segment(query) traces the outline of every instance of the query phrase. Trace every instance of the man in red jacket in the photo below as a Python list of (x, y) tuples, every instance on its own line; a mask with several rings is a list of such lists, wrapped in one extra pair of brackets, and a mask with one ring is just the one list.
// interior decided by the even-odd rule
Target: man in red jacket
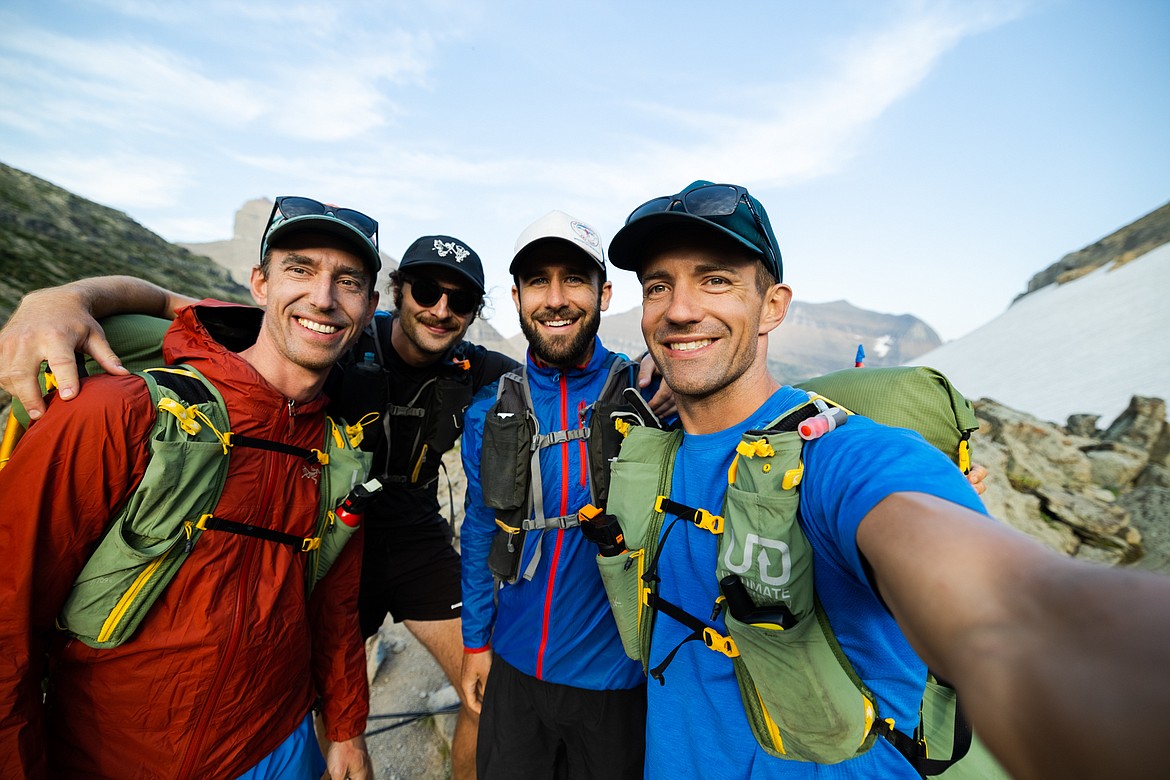
[[(234, 447), (215, 514), (251, 531), (206, 530), (131, 638), (117, 647), (93, 648), (55, 627), (56, 619), (80, 571), (111, 521), (134, 494), (152, 454), (148, 442), (156, 416), (145, 383), (138, 376), (100, 376), (87, 381), (87, 393), (72, 404), (55, 404), (27, 433), (0, 478), (0, 498), (9, 509), (0, 525), (0, 546), (7, 560), (0, 577), (0, 753), (6, 757), (5, 777), (214, 778), (317, 778), (324, 768), (312, 729), (310, 710), (319, 697), (329, 740), (328, 768), (333, 778), (369, 778), (371, 771), (363, 736), (369, 704), (356, 609), (361, 556), (360, 531), (307, 598), (304, 555), (299, 548), (272, 539), (314, 536), (323, 468), (275, 450)], [(207, 301), (182, 310), (163, 343), (166, 362), (195, 367), (221, 392), (233, 434), (308, 450), (324, 448), (324, 383), (330, 369), (370, 320), (378, 299), (373, 283), (380, 264), (376, 222), (363, 214), (301, 198), (280, 198), (274, 209), (251, 281), (252, 294), (265, 313)]]

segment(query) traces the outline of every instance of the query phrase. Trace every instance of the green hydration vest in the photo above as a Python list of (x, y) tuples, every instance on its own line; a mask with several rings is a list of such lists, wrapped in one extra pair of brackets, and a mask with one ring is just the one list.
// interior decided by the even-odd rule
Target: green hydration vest
[[(778, 758), (827, 764), (845, 761), (868, 750), (880, 737), (888, 740), (924, 775), (941, 773), (968, 750), (971, 732), (957, 712), (954, 690), (931, 678), (923, 703), (922, 718), (912, 738), (901, 732), (877, 710), (877, 700), (855, 672), (839, 646), (814, 590), (812, 549), (799, 523), (799, 486), (804, 475), (803, 440), (796, 429), (802, 422), (824, 412), (845, 423), (840, 411), (865, 413), (877, 422), (920, 430), (927, 439), (969, 470), (969, 435), (978, 426), (971, 406), (940, 373), (928, 368), (864, 368), (844, 370), (803, 384), (811, 400), (762, 430), (745, 432), (729, 471), (726, 498), (718, 513), (670, 502), (672, 471), (682, 432), (631, 428), (612, 469), (609, 512), (618, 518), (628, 549), (623, 554), (597, 559), (626, 653), (660, 681), (677, 648), (655, 669), (648, 669), (653, 623), (659, 611), (693, 629), (689, 637), (728, 657), (734, 667), (744, 708), (755, 738), (767, 753)], [(727, 636), (657, 595), (657, 560), (670, 534), (661, 532), (668, 512), (720, 537), (714, 578), (743, 587), (751, 600), (747, 622), (737, 620), (723, 595), (715, 604), (713, 615), (724, 614)], [(979, 745), (945, 776), (1006, 777)]]
[[(324, 576), (356, 529), (336, 519), (334, 511), (354, 484), (365, 479), (370, 457), (358, 450), (363, 434), (361, 425), (349, 426), (327, 417), (322, 450), (307, 450), (278, 442), (232, 434), (225, 404), (217, 389), (193, 368), (182, 366), (147, 370), (137, 374), (145, 380), (158, 413), (149, 440), (151, 455), (140, 483), (109, 527), (77, 578), (58, 619), (58, 626), (94, 648), (115, 647), (129, 640), (205, 531), (220, 531), (261, 538), (293, 547), (306, 555), (305, 571), (307, 592)], [(286, 453), (293, 468), (305, 463), (320, 467), (320, 498), (314, 535), (305, 538), (241, 523), (212, 514), (225, 486), (230, 451), (241, 447)]]
[[(497, 532), (489, 553), (489, 566), (498, 581), (513, 583), (519, 578), (532, 579), (539, 562), (541, 550), (538, 546), (522, 574), (519, 569), (529, 532), (555, 528), (568, 529), (580, 524), (577, 513), (562, 517), (547, 517), (544, 512), (542, 480), (539, 457), (541, 448), (585, 439), (589, 468), (591, 501), (599, 508), (606, 504), (609, 486), (609, 463), (617, 454), (623, 438), (613, 424), (597, 425), (598, 421), (637, 418), (638, 424), (645, 424), (649, 411), (635, 388), (634, 373), (637, 364), (615, 354), (610, 356), (607, 376), (598, 400), (582, 412), (579, 428), (539, 434), (525, 365), (500, 377), (496, 402), (487, 413), (483, 435), (480, 474), (484, 504), (496, 511)], [(584, 425), (591, 411), (590, 425)]]

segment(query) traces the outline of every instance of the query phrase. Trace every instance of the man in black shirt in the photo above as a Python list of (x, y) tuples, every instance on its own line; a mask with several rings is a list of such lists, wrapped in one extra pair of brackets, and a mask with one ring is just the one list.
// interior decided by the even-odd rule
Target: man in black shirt
[[(441, 516), (437, 493), (441, 460), (462, 432), (463, 414), (476, 392), (519, 364), (509, 357), (462, 340), (483, 305), (484, 283), (480, 257), (464, 243), (447, 236), (425, 236), (412, 243), (390, 280), (395, 313), (378, 312), (370, 331), (363, 335), (345, 367), (344, 390), (339, 395), (348, 419), (358, 419), (364, 411), (381, 411), (380, 434), (370, 442), (375, 453), (373, 472), (385, 484), (379, 499), (365, 511), (366, 532), (359, 609), (363, 637), (375, 635), (388, 613), (406, 626), (433, 655), (457, 689), (462, 660), (460, 560), (452, 545), (452, 525)], [(473, 777), (478, 716), (464, 705), (458, 715), (452, 750), (453, 778)]]

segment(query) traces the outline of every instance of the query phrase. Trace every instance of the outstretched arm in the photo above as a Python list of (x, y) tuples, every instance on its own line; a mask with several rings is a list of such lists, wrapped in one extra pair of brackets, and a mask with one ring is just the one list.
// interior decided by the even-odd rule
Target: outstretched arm
[(176, 309), (193, 302), (191, 298), (165, 290), (151, 283), (130, 276), (110, 276), (79, 280), (62, 286), (32, 292), (25, 296), (0, 334), (0, 385), (23, 403), (32, 420), (39, 418), (45, 410), (37, 378), (41, 362), (47, 360), (58, 384), (58, 396), (67, 401), (76, 396), (80, 386), (75, 360), (76, 350), (91, 355), (109, 374), (127, 374), (108, 343), (97, 318), (120, 313), (142, 313), (172, 319)]
[(917, 493), (895, 493), (882, 501), (860, 522), (856, 544), (875, 572), (878, 589), (913, 646), (936, 672), (953, 683), (978, 734), (1015, 777), (1129, 777), (1161, 775), (1170, 764), (1170, 740), (1166, 740), (1165, 708), (1170, 692), (1170, 577), (1073, 561), (1051, 553), (1027, 537), (940, 498)]

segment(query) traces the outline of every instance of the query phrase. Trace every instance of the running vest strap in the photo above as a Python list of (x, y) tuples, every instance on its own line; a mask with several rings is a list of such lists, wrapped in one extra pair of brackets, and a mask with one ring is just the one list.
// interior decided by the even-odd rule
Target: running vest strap
[(404, 404), (391, 403), (390, 399), (400, 397), (402, 390), (393, 384), (402, 380), (389, 368), (393, 316), (377, 315), (363, 331), (356, 345), (342, 361), (343, 389), (335, 394), (345, 419), (360, 419), (371, 413), (380, 413), (384, 448), (385, 456), (374, 468), (381, 472), (378, 479), (386, 486), (420, 487), (428, 485), (437, 479), (443, 453), (451, 449), (461, 433), (463, 415), (474, 394), (468, 345), (461, 341), (434, 368), (433, 372)]
[[(632, 428), (612, 469), (609, 512), (617, 517), (629, 551), (597, 560), (626, 651), (660, 681), (679, 648), (675, 646), (656, 667), (647, 669), (655, 616), (660, 612), (692, 629), (680, 645), (697, 640), (731, 659), (740, 690), (741, 702), (756, 740), (766, 752), (777, 758), (833, 764), (866, 752), (880, 738), (888, 741), (922, 774), (939, 774), (961, 758), (971, 744), (971, 734), (958, 709), (953, 690), (932, 679), (927, 686), (920, 721), (912, 737), (901, 732), (877, 710), (877, 699), (858, 676), (840, 647), (813, 587), (812, 549), (799, 524), (799, 486), (804, 476), (803, 443), (797, 429), (816, 430), (814, 417), (840, 424), (846, 420), (835, 402), (811, 393), (809, 401), (759, 431), (745, 432), (728, 473), (728, 490), (718, 516), (709, 508), (686, 507), (670, 500), (672, 472), (682, 433)], [(953, 387), (932, 369), (851, 369), (848, 376), (831, 380), (845, 388), (854, 408), (881, 421), (880, 406), (885, 395), (911, 395), (925, 427), (951, 430), (941, 445), (956, 461), (969, 458), (967, 438), (976, 421), (958, 415), (967, 403), (952, 405)], [(689, 522), (719, 536), (715, 575), (722, 591), (707, 622), (658, 596), (657, 561), (676, 523)], [(957, 767), (988, 777), (1005, 776), (982, 747)], [(848, 392), (853, 378), (885, 388), (868, 401)], [(708, 625), (723, 613), (727, 636)], [(756, 566), (756, 549), (768, 565)], [(667, 515), (674, 517), (663, 533)]]
[[(157, 415), (149, 440), (151, 455), (142, 479), (122, 511), (114, 519), (77, 578), (59, 616), (57, 625), (93, 648), (114, 647), (130, 640), (155, 601), (160, 597), (204, 531), (227, 532), (285, 544), (305, 554), (305, 576), (307, 592), (327, 573), (356, 528), (337, 521), (333, 510), (344, 498), (352, 485), (366, 478), (369, 456), (356, 449), (361, 439), (361, 425), (350, 426), (325, 418), (325, 440), (320, 450), (307, 450), (282, 443), (231, 434), (225, 403), (217, 389), (194, 368), (183, 366), (148, 370), (137, 374), (145, 380)], [(302, 468), (307, 460), (320, 467), (320, 499), (312, 536), (302, 537), (214, 516), (213, 512), (224, 489), (231, 450), (242, 448), (266, 449), (289, 455), (291, 467)]]
[(540, 449), (572, 441), (585, 441), (589, 471), (591, 501), (601, 507), (608, 496), (609, 481), (608, 464), (616, 455), (622, 439), (615, 425), (629, 426), (628, 418), (637, 411), (623, 395), (628, 388), (635, 388), (636, 363), (611, 353), (607, 367), (607, 375), (598, 399), (581, 413), (578, 428), (539, 434), (525, 365), (500, 377), (496, 402), (486, 414), (480, 477), (485, 505), (496, 510), (497, 531), (489, 553), (488, 563), (497, 580), (512, 583), (520, 577), (532, 579), (540, 559), (540, 547), (535, 543), (533, 556), (523, 572), (519, 571), (524, 549), (530, 544), (528, 532), (538, 532), (531, 542), (538, 543), (540, 533), (547, 529), (570, 529), (580, 524), (576, 513), (561, 517), (547, 517), (544, 512)]

